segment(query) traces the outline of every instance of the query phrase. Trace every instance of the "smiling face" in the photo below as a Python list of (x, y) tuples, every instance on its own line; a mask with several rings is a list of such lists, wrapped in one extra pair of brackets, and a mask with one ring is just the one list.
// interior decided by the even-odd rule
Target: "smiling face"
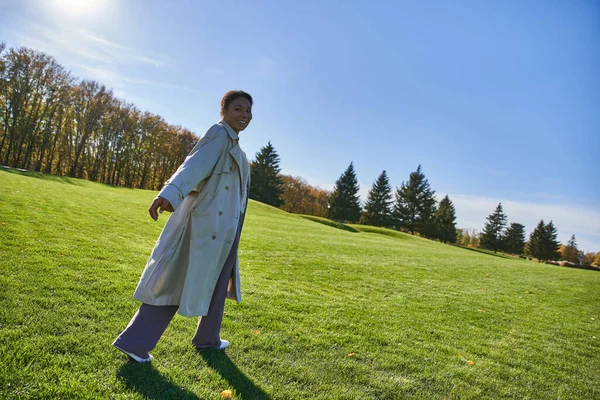
[(238, 134), (247, 127), (252, 119), (252, 103), (246, 98), (240, 96), (233, 100), (223, 111), (223, 118), (228, 125)]

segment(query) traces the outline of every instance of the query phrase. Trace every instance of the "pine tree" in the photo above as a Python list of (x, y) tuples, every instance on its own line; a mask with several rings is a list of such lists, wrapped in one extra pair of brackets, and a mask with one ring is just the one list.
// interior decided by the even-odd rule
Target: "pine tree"
[(562, 255), (563, 260), (569, 261), (575, 263), (579, 262), (578, 261), (578, 252), (576, 240), (574, 233), (569, 241), (568, 241), (566, 246)]
[(557, 230), (552, 221), (550, 221), (545, 227), (544, 256), (545, 260), (558, 260), (560, 257), (560, 251), (559, 253), (560, 244), (557, 240)]
[(521, 224), (517, 223), (511, 223), (509, 227), (506, 232), (505, 239), (505, 248), (507, 252), (520, 255), (523, 254), (526, 239), (525, 226)]
[(552, 221), (546, 225), (542, 219), (530, 236), (528, 247), (528, 254), (532, 257), (537, 258), (539, 262), (544, 262), (550, 260), (556, 260), (560, 258), (560, 254), (558, 250), (560, 246), (556, 239), (557, 235), (557, 231)]
[(360, 188), (356, 176), (352, 161), (347, 169), (336, 182), (330, 199), (328, 213), (328, 218), (339, 221), (356, 222), (359, 220), (361, 212), (360, 200), (358, 193)]
[(436, 210), (436, 202), (434, 196), (435, 192), (431, 188), (419, 165), (416, 171), (412, 172), (407, 183), (403, 182), (400, 188), (397, 188), (395, 196), (395, 204), (393, 214), (394, 221), (397, 227), (409, 230), (413, 235), (416, 231), (424, 236), (433, 237), (435, 233), (434, 215)]
[(495, 253), (503, 247), (503, 232), (507, 222), (507, 218), (503, 211), (501, 203), (499, 203), (493, 214), (489, 215), (485, 224), (481, 238), (481, 247), (494, 251)]
[(444, 243), (448, 242), (452, 243), (456, 243), (457, 238), (456, 219), (456, 215), (454, 206), (447, 194), (440, 202), (435, 215), (435, 221), (437, 234), (436, 235), (438, 239)]
[(249, 193), (250, 198), (279, 208), (283, 203), (283, 182), (279, 175), (281, 169), (279, 166), (280, 160), (279, 156), (269, 140), (267, 145), (261, 148), (255, 155), (255, 159), (251, 164), (251, 181)]
[(372, 188), (369, 191), (368, 195), (361, 218), (361, 224), (385, 227), (390, 226), (391, 220), (392, 191), (385, 169), (373, 184)]
[(527, 248), (528, 255), (533, 258), (537, 258), (539, 262), (546, 261), (543, 259), (544, 255), (544, 250), (545, 234), (546, 234), (544, 221), (542, 219), (531, 234), (529, 240)]

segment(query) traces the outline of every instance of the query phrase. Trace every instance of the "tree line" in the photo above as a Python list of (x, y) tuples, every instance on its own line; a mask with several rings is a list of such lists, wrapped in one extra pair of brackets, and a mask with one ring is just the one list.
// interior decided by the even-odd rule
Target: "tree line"
[(370, 189), (364, 206), (361, 206), (359, 195), (360, 189), (352, 162), (336, 182), (332, 192), (313, 187), (300, 178), (281, 176), (279, 156), (270, 142), (257, 152), (251, 164), (251, 177), (250, 198), (293, 212), (323, 216), (340, 222), (357, 223), (402, 230), (429, 238), (451, 243), (456, 243), (456, 215), (454, 205), (447, 195), (438, 203), (435, 198), (435, 192), (430, 186), (420, 166), (410, 176), (408, 182), (403, 182), (393, 195), (386, 171), (382, 171)]
[(386, 170), (382, 171), (369, 190), (366, 200), (362, 206), (359, 196), (360, 189), (352, 161), (337, 181), (332, 192), (313, 187), (301, 178), (281, 175), (280, 158), (270, 142), (257, 152), (255, 158), (251, 163), (252, 176), (250, 194), (251, 198), (283, 209), (289, 212), (317, 215), (341, 222), (357, 223), (399, 230), (448, 243), (503, 252), (533, 258), (543, 262), (561, 259), (575, 263), (600, 265), (600, 253), (583, 253), (577, 249), (574, 234), (565, 247), (557, 241), (557, 229), (553, 222), (545, 223), (542, 219), (527, 239), (525, 226), (517, 222), (509, 223), (501, 202), (487, 218), (482, 232), (457, 228), (455, 207), (447, 194), (438, 202), (432, 189), (420, 165), (409, 175), (409, 179), (393, 192)]
[(184, 128), (167, 124), (162, 117), (138, 109), (132, 104), (114, 97), (113, 92), (94, 80), (78, 80), (52, 57), (41, 52), (24, 47), (7, 49), (4, 43), (0, 43), (0, 164), (62, 176), (69, 176), (114, 185), (147, 189), (159, 189), (191, 150), (198, 139), (192, 132)]
[(499, 203), (493, 213), (487, 217), (480, 239), (480, 247), (496, 252), (501, 251), (518, 255), (527, 254), (541, 261), (555, 260), (560, 256), (558, 251), (560, 244), (557, 240), (557, 230), (552, 221), (547, 224), (542, 220), (531, 234), (528, 243), (526, 239), (525, 225), (513, 221), (507, 228), (507, 217), (503, 210), (502, 204)]
[(560, 260), (568, 261), (574, 264), (595, 265), (600, 265), (600, 253), (582, 252), (577, 247), (575, 235), (572, 235), (566, 246), (561, 244), (557, 239), (557, 228), (553, 221), (546, 223), (542, 219), (538, 224), (527, 239), (524, 225), (514, 222), (507, 226), (507, 217), (503, 210), (502, 204), (499, 203), (493, 213), (487, 217), (483, 231), (480, 236), (480, 247), (496, 252), (500, 251), (517, 255), (524, 255), (536, 259), (540, 262), (550, 262)]
[(361, 207), (359, 196), (359, 186), (352, 161), (349, 166), (336, 182), (330, 198), (328, 213), (329, 218), (337, 221), (358, 223), (400, 230), (431, 239), (436, 239), (446, 243), (456, 243), (456, 213), (453, 203), (447, 195), (438, 202), (435, 197), (435, 192), (431, 187), (420, 166), (410, 174), (408, 181), (402, 183), (400, 187), (393, 191), (386, 170), (382, 171), (370, 189), (363, 207)]

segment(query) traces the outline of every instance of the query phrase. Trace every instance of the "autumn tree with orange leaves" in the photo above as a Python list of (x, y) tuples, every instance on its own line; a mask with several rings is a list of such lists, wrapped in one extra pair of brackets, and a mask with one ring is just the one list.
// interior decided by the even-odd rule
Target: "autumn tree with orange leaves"
[(44, 53), (24, 47), (8, 49), (0, 42), (0, 164), (8, 166), (61, 176), (65, 175), (113, 185), (158, 190), (185, 158), (199, 139), (192, 132), (184, 128), (167, 124), (160, 116), (138, 110), (134, 105), (116, 98), (111, 91), (98, 81), (78, 80), (52, 57)]
[(285, 203), (280, 208), (288, 212), (301, 214), (305, 214), (323, 217), (326, 217), (328, 201), (331, 192), (311, 185), (307, 181), (300, 177), (296, 177), (288, 175), (281, 175), (283, 191), (282, 197)]

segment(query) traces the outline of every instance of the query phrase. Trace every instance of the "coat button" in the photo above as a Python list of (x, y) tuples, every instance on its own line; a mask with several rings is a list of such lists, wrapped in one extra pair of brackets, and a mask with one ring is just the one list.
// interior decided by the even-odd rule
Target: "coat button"
[(225, 190), (229, 190), (229, 187), (227, 186), (225, 186)]
[(233, 168), (231, 165), (229, 169), (231, 172), (233, 169)]
[(223, 213), (224, 212), (220, 211), (219, 210), (218, 215), (222, 215)]
[(216, 235), (213, 235), (212, 238), (212, 240), (215, 240), (216, 239)]

